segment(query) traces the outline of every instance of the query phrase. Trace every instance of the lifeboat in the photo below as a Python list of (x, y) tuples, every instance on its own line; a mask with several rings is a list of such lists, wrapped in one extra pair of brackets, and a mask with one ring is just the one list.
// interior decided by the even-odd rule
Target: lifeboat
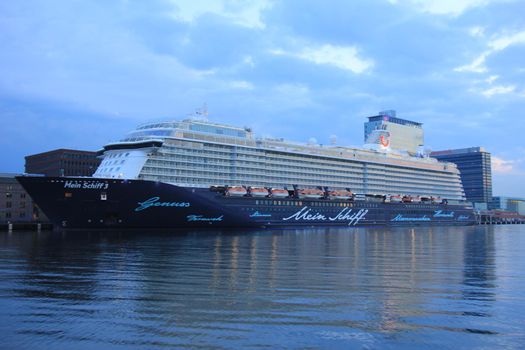
[(267, 189), (266, 188), (258, 187), (250, 187), (249, 190), (250, 195), (254, 197), (264, 197), (268, 195), (269, 194)]
[(414, 199), (410, 196), (406, 195), (402, 197), (402, 202), (405, 203), (411, 203), (413, 200)]
[(301, 198), (322, 198), (324, 195), (324, 191), (323, 191), (319, 189), (298, 189), (297, 192), (298, 197)]
[(329, 191), (328, 194), (331, 199), (349, 199), (353, 197), (353, 193), (351, 191), (345, 190), (337, 190), (335, 191)]
[(238, 197), (243, 196), (247, 194), (247, 189), (241, 186), (233, 186), (227, 188), (225, 194), (228, 196), (233, 196)]
[(400, 195), (392, 195), (388, 198), (390, 198), (390, 202), (397, 203), (402, 202), (402, 196)]
[(288, 191), (284, 189), (273, 188), (269, 191), (271, 192), (271, 197), (280, 198), (288, 197), (289, 195)]

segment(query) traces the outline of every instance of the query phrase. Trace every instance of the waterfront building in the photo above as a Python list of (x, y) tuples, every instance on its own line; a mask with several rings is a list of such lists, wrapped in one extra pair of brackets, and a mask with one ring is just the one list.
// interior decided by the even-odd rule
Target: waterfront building
[(42, 174), (48, 176), (92, 176), (100, 163), (96, 152), (80, 150), (66, 149), (57, 149), (54, 150), (25, 157), (25, 172), (32, 174)]
[(15, 222), (46, 222), (47, 219), (35, 204), (27, 193), (18, 182), (15, 178), (16, 174), (0, 173), (0, 223)]
[(489, 206), (489, 209), (496, 209), (508, 211), (517, 213), (521, 215), (525, 215), (525, 198), (508, 197), (500, 196), (491, 197), (493, 198)]
[(492, 201), (492, 186), (491, 163), (491, 154), (482, 147), (470, 147), (472, 148), (455, 149), (432, 152), (430, 156), (442, 161), (451, 162), (456, 164), (461, 174), (461, 179), (467, 200), (472, 202), (486, 205)]
[(422, 127), (422, 123), (411, 121), (405, 119), (397, 118), (395, 110), (381, 111), (377, 116), (368, 117), (369, 121), (364, 124), (364, 137), (365, 143), (368, 143), (369, 138), (374, 130), (384, 130), (390, 134), (390, 149), (408, 152), (413, 155), (419, 151), (420, 147), (424, 145), (424, 132)]

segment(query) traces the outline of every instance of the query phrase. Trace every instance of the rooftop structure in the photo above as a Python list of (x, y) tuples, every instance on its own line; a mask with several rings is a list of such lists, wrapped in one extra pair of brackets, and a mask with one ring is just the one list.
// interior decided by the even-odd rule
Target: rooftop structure
[(424, 132), (421, 123), (399, 118), (396, 116), (396, 112), (393, 110), (379, 112), (376, 116), (367, 117), (369, 121), (364, 124), (364, 135), (365, 143), (369, 143), (369, 137), (373, 134), (374, 130), (384, 130), (390, 134), (390, 141), (389, 148), (400, 151), (405, 151), (413, 155), (417, 153), (419, 149), (424, 143)]

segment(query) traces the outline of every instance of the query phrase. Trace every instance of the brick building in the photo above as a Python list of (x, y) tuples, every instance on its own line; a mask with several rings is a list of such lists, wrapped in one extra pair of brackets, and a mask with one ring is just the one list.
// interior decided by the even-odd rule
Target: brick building
[(96, 170), (101, 161), (96, 156), (96, 152), (88, 151), (65, 149), (57, 149), (54, 150), (25, 157), (25, 172), (32, 174), (42, 174), (48, 176), (91, 176)]
[(15, 179), (16, 174), (10, 174), (0, 173), (0, 223), (32, 222), (47, 222), (48, 220), (36, 205), (35, 205), (30, 197), (22, 187)]

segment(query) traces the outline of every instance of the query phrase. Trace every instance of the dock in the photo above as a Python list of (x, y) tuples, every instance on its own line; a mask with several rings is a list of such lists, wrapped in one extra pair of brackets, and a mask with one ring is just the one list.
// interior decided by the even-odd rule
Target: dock
[(525, 215), (521, 215), (515, 212), (504, 211), (498, 210), (483, 210), (476, 214), (477, 223), (480, 225), (498, 225), (521, 224), (525, 224)]

